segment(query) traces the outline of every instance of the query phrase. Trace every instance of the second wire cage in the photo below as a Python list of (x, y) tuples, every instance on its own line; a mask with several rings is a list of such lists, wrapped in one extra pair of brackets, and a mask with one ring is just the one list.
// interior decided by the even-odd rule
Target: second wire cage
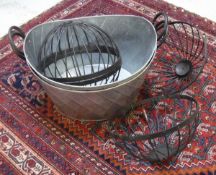
[(98, 125), (92, 130), (97, 133), (101, 130), (107, 134), (107, 136), (113, 139), (115, 144), (120, 147), (124, 150), (133, 158), (137, 160), (146, 162), (157, 163), (171, 162), (175, 160), (178, 156), (186, 147), (191, 141), (194, 137), (197, 127), (199, 123), (199, 107), (197, 102), (192, 98), (188, 96), (178, 95), (170, 97), (162, 97), (152, 98), (144, 100), (138, 104), (133, 108), (137, 110), (132, 110), (126, 117), (118, 118), (112, 121), (103, 122)]
[[(149, 88), (149, 92), (152, 96), (163, 95), (168, 95), (177, 93), (181, 92), (192, 84), (198, 77), (201, 73), (207, 61), (207, 40), (205, 35), (201, 31), (191, 24), (186, 22), (178, 21), (168, 21), (168, 30), (167, 35), (164, 39), (164, 41), (158, 49), (157, 51), (156, 58), (152, 64), (146, 79), (147, 84), (152, 88)], [(162, 22), (157, 25), (157, 31), (161, 31), (163, 27)]]

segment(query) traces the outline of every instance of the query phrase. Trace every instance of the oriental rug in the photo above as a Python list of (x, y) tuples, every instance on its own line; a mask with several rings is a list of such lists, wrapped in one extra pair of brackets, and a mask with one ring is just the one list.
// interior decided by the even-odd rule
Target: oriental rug
[[(198, 127), (196, 137), (180, 155), (176, 163), (168, 165), (151, 165), (150, 163), (138, 161), (131, 159), (129, 155), (120, 148), (116, 147), (114, 143), (101, 135), (96, 135), (90, 131), (94, 122), (84, 122), (73, 120), (59, 114), (36, 79), (32, 74), (26, 63), (15, 55), (12, 51), (9, 45), (7, 36), (0, 41), (0, 151), (0, 174), (6, 175), (19, 174), (28, 174), (41, 175), (56, 174), (75, 175), (80, 174), (91, 175), (134, 174), (187, 175), (211, 175), (216, 174), (216, 75), (216, 70), (215, 66), (216, 62), (216, 23), (193, 14), (162, 1), (155, 0), (66, 0), (23, 25), (22, 29), (26, 32), (36, 25), (48, 21), (82, 16), (106, 14), (130, 14), (143, 16), (151, 20), (157, 12), (162, 11), (167, 12), (171, 19), (189, 22), (196, 26), (205, 33), (208, 39), (209, 60), (198, 80), (183, 93), (195, 97), (200, 104), (201, 122)], [(18, 46), (22, 45), (22, 41), (16, 40)]]

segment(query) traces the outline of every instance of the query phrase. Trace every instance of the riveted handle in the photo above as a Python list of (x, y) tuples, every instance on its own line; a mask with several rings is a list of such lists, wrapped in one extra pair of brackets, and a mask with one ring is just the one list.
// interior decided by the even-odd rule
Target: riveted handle
[(21, 58), (21, 59), (26, 60), (24, 53), (24, 52), (17, 47), (14, 42), (14, 37), (17, 36), (21, 37), (23, 39), (25, 38), (25, 34), (20, 28), (16, 26), (11, 26), (13, 27), (10, 27), (8, 32), (9, 40), (11, 47), (15, 54)]
[[(158, 42), (157, 46), (160, 47), (164, 42), (168, 33), (168, 18), (167, 14), (163, 12), (158, 12), (160, 13), (157, 13), (152, 22), (156, 30), (158, 36), (157, 41)], [(162, 18), (164, 19), (159, 20), (159, 18), (163, 17)]]

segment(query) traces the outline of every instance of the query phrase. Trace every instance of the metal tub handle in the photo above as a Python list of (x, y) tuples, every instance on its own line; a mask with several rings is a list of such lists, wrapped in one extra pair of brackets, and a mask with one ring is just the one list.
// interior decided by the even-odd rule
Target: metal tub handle
[(25, 37), (25, 33), (20, 28), (16, 26), (13, 26), (9, 28), (8, 34), (9, 38), (9, 42), (11, 46), (11, 47), (15, 54), (21, 58), (21, 59), (26, 60), (25, 56), (23, 51), (18, 48), (15, 44), (14, 39), (15, 36), (18, 36), (22, 38), (23, 40)]
[[(157, 47), (158, 45), (158, 49), (164, 42), (168, 33), (168, 18), (167, 14), (163, 12), (158, 12), (160, 13), (157, 13), (152, 22), (155, 28), (158, 35), (157, 42), (158, 42)], [(161, 17), (165, 18), (162, 20), (157, 20)]]

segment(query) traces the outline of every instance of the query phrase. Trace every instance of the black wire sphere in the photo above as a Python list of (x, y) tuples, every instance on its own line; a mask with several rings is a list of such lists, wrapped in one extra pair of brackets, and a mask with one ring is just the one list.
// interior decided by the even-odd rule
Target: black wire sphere
[[(203, 68), (207, 61), (207, 49), (206, 36), (200, 32), (197, 28), (186, 22), (174, 21), (176, 22), (168, 22), (168, 32), (163, 44), (159, 47), (157, 51), (156, 58), (152, 64), (146, 77), (146, 81), (149, 88), (149, 92), (152, 96), (163, 95), (169, 95), (181, 92), (191, 85), (198, 77), (202, 73)], [(156, 26), (157, 32), (163, 29), (162, 22), (161, 25)]]
[(46, 36), (43, 41), (39, 50), (38, 59), (38, 68), (43, 75), (55, 81), (67, 84), (74, 85), (98, 85), (110, 83), (118, 80), (119, 75), (122, 63), (119, 51), (117, 46), (110, 36), (104, 31), (99, 27), (93, 24), (79, 21), (68, 21), (54, 27)]
[(178, 157), (179, 154), (185, 149), (187, 145), (193, 139), (197, 127), (199, 122), (199, 107), (197, 102), (192, 98), (188, 96), (182, 95), (177, 95), (170, 97), (164, 97), (152, 98), (144, 100), (138, 104), (133, 108), (137, 110), (131, 111), (127, 117), (121, 118), (117, 118), (112, 121), (109, 121), (98, 124), (94, 129), (95, 133), (99, 130), (102, 125), (110, 138), (114, 139), (115, 144), (120, 147), (124, 150), (132, 157), (137, 160), (142, 161), (147, 161), (153, 163), (159, 163), (171, 162)]

